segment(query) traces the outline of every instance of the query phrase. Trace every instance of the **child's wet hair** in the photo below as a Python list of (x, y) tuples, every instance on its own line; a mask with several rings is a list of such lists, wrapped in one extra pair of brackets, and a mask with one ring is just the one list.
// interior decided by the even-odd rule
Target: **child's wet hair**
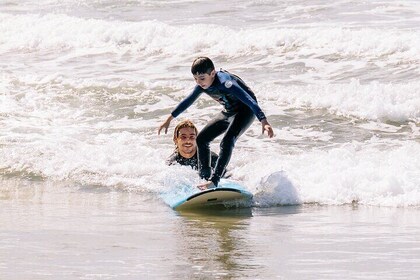
[(197, 57), (193, 62), (192, 66), (191, 67), (191, 73), (194, 75), (206, 74), (210, 74), (215, 68), (213, 63), (211, 59), (207, 57)]

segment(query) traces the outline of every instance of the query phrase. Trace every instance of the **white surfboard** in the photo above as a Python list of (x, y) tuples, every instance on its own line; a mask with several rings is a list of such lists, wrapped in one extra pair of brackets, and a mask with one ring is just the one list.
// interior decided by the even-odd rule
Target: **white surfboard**
[(175, 210), (184, 210), (198, 208), (203, 208), (217, 206), (224, 206), (228, 207), (239, 206), (249, 206), (251, 203), (253, 195), (249, 192), (245, 190), (238, 184), (231, 182), (226, 182), (219, 185), (219, 187), (202, 191), (191, 195), (185, 198), (181, 199), (177, 202), (170, 206)]

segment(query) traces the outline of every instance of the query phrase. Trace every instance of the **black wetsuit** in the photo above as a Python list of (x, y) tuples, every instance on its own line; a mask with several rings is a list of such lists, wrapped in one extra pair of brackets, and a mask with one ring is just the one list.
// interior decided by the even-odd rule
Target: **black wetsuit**
[[(167, 160), (166, 162), (168, 165), (172, 165), (177, 163), (181, 165), (188, 166), (195, 170), (198, 170), (198, 161), (197, 152), (193, 157), (189, 158), (186, 158), (180, 155), (179, 151), (174, 151)], [(218, 157), (217, 153), (211, 152), (211, 167), (214, 168), (216, 164)]]
[[(198, 149), (199, 167), (199, 173), (202, 178), (210, 180), (217, 186), (220, 179), (225, 171), (226, 167), (230, 160), (233, 149), (236, 141), (252, 123), (256, 116), (260, 121), (266, 118), (258, 104), (255, 95), (249, 87), (238, 77), (226, 71), (218, 71), (212, 84), (209, 88), (203, 89), (197, 84), (194, 89), (171, 113), (173, 117), (176, 117), (193, 104), (196, 99), (204, 92), (223, 106), (224, 110), (220, 113), (204, 127), (198, 135), (196, 140)], [(223, 133), (225, 133), (220, 144), (220, 150), (219, 157), (212, 175), (210, 165), (210, 142)]]

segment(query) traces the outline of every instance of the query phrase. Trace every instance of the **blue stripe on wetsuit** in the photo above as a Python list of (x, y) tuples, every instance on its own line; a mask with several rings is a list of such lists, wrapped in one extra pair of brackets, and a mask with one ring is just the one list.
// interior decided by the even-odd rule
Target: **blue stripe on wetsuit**
[(237, 113), (240, 107), (241, 103), (247, 105), (253, 112), (259, 121), (260, 121), (266, 118), (263, 112), (259, 106), (253, 93), (240, 78), (225, 71), (218, 71), (214, 83), (207, 89), (203, 89), (198, 85), (196, 85), (193, 91), (182, 101), (178, 105), (172, 112), (171, 115), (176, 118), (179, 115), (195, 102), (200, 95), (204, 92), (221, 104), (224, 108), (225, 112), (232, 114)]

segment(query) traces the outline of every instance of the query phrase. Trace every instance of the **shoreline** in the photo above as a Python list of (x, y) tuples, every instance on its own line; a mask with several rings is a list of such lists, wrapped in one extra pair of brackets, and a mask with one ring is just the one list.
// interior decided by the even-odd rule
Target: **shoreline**
[(266, 279), (278, 278), (283, 279), (338, 279), (416, 279), (420, 270), (415, 264), (420, 262), (420, 234), (419, 209), (347, 205), (343, 206), (331, 206), (308, 205), (226, 210), (212, 213), (181, 213), (173, 211), (160, 200), (147, 195), (98, 189), (83, 190), (38, 184), (37, 190), (26, 195), (20, 191), (31, 191), (28, 186), (8, 198), (1, 196), (0, 233), (0, 274), (7, 279), (112, 279), (137, 279), (141, 276), (150, 279), (188, 279), (213, 275), (217, 278)]

